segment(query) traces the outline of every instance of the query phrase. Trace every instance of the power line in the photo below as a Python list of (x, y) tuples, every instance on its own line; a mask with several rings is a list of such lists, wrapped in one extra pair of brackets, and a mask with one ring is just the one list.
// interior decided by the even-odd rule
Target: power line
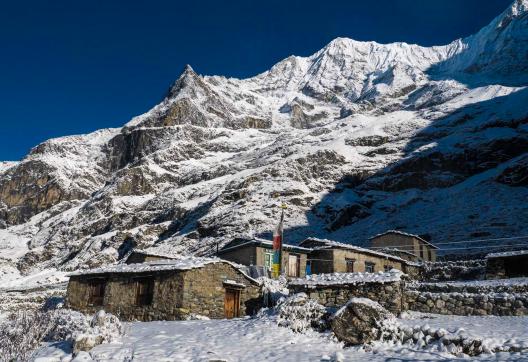
[(444, 251), (457, 250), (461, 250), (480, 249), (501, 249), (506, 248), (519, 247), (523, 246), (524, 247), (528, 246), (528, 244), (518, 244), (514, 245), (494, 246), (483, 246), (471, 247), (463, 248), (465, 247), (459, 248), (452, 248), (438, 249)]
[[(461, 240), (457, 241), (447, 242), (437, 243), (433, 243), (433, 245), (448, 245), (462, 243), (473, 243), (477, 242), (496, 241), (510, 240), (523, 239), (528, 239), (528, 234), (527, 236), (509, 237), (504, 238), (486, 239)], [(390, 248), (407, 247), (407, 249), (410, 245), (406, 244), (408, 245), (384, 246), (370, 247), (370, 249), (386, 249)], [(528, 246), (528, 242), (526, 245)]]

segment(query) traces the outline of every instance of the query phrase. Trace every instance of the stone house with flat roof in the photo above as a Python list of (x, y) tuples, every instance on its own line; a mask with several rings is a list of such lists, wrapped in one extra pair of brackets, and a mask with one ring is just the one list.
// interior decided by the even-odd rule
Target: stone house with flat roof
[(498, 279), (522, 277), (528, 277), (528, 250), (520, 250), (518, 251), (514, 251), (491, 253), (486, 256), (486, 279)]
[[(264, 266), (267, 271), (271, 271), (272, 261), (273, 255), (272, 242), (267, 240), (256, 238), (249, 239), (243, 238), (235, 238), (218, 251), (216, 255), (223, 259), (247, 266)], [(287, 277), (302, 277), (306, 275), (306, 268), (308, 255), (311, 251), (311, 249), (293, 245), (283, 244), (282, 269)]]
[(138, 320), (143, 321), (184, 319), (192, 314), (203, 315), (214, 319), (233, 318), (253, 314), (261, 307), (262, 301), (260, 284), (239, 269), (235, 264), (216, 258), (189, 257), (176, 260), (160, 260), (134, 264), (121, 264), (71, 273), (68, 285), (66, 303), (69, 308), (86, 313), (93, 313), (101, 309), (114, 314), (125, 320)]
[(300, 246), (311, 249), (308, 260), (313, 274), (367, 272), (373, 273), (380, 272), (386, 272), (392, 269), (396, 269), (415, 277), (419, 274), (419, 265), (396, 256), (369, 249), (325, 239), (309, 238), (301, 242)]
[(399, 250), (415, 256), (413, 261), (418, 262), (425, 261), (436, 262), (436, 252), (438, 247), (428, 241), (417, 235), (411, 234), (396, 230), (389, 230), (385, 232), (374, 236), (369, 239), (372, 249), (379, 249), (386, 248), (395, 250)]

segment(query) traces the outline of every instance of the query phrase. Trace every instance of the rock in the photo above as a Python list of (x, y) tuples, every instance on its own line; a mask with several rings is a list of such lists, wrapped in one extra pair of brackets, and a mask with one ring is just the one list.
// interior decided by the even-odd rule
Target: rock
[(376, 302), (366, 298), (351, 298), (349, 302), (334, 314), (331, 320), (331, 328), (338, 339), (348, 344), (353, 345), (368, 343), (379, 338), (383, 321), (389, 318), (393, 318), (393, 315)]
[(100, 344), (104, 341), (102, 336), (96, 336), (91, 334), (85, 335), (86, 334), (81, 334), (74, 340), (73, 347), (73, 352), (76, 356), (79, 352), (84, 351), (88, 351), (95, 347), (95, 346)]

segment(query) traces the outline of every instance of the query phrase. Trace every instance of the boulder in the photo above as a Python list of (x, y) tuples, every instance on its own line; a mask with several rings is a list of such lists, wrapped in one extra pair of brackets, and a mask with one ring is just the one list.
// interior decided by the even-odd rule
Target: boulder
[(380, 338), (382, 323), (387, 319), (395, 317), (379, 304), (367, 298), (353, 298), (332, 316), (331, 321), (331, 328), (336, 336), (339, 340), (351, 345), (365, 344)]

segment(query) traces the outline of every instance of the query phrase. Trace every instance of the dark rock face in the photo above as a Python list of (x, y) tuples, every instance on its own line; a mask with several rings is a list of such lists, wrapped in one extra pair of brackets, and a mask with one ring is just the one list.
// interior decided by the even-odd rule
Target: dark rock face
[(345, 139), (345, 144), (349, 145), (350, 146), (366, 146), (375, 147), (380, 146), (388, 142), (389, 140), (387, 136), (373, 135), (372, 136), (368, 136), (350, 139)]
[(334, 315), (331, 321), (331, 329), (339, 340), (351, 345), (356, 345), (368, 343), (378, 339), (380, 336), (380, 331), (383, 321), (394, 316), (377, 303), (365, 298), (353, 298), (341, 309)]
[(512, 165), (508, 167), (497, 177), (497, 181), (503, 184), (515, 187), (524, 186), (528, 186), (528, 156), (522, 156), (524, 157), (517, 161)]
[(51, 166), (39, 161), (31, 161), (22, 164), (9, 171), (9, 173), (0, 178), (0, 205), (6, 205), (3, 211), (0, 207), (0, 218), (4, 220), (8, 224), (18, 224), (27, 221), (30, 217), (55, 205), (62, 201), (77, 199), (82, 199), (88, 197), (90, 193), (79, 190), (70, 190), (65, 188), (50, 175), (54, 170)]

